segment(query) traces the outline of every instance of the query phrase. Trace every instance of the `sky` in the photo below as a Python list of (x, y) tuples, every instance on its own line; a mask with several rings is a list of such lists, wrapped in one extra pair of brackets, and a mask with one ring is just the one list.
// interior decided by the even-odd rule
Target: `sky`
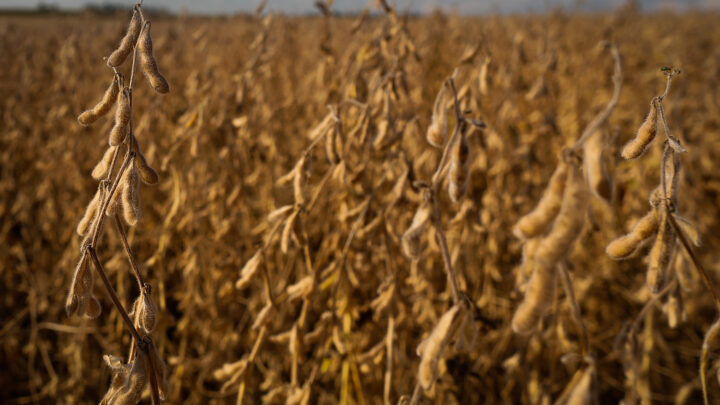
[[(393, 0), (399, 10), (404, 11), (408, 9), (414, 12), (430, 12), (437, 8), (448, 10), (456, 10), (460, 13), (479, 14), (491, 12), (512, 13), (542, 12), (547, 10), (560, 8), (570, 11), (608, 11), (623, 5), (628, 0)], [(145, 5), (162, 7), (174, 12), (185, 10), (192, 13), (215, 14), (251, 12), (260, 0), (145, 0)], [(100, 5), (107, 3), (121, 4), (126, 3), (130, 6), (138, 0), (0, 0), (0, 9), (15, 8), (35, 8), (41, 3), (58, 6), (63, 9), (78, 9), (87, 4)], [(669, 9), (682, 11), (699, 9), (720, 11), (720, 0), (637, 0), (643, 11), (655, 11)], [(268, 0), (268, 8), (290, 14), (299, 13), (318, 12), (313, 6), (314, 0)], [(333, 10), (340, 12), (356, 12), (362, 10), (369, 0), (334, 0)]]

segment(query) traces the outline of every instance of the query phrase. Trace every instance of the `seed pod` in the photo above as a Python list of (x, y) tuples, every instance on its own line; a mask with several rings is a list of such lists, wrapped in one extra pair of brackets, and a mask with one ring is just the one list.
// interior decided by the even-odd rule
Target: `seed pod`
[(128, 29), (125, 35), (122, 39), (118, 47), (107, 59), (107, 65), (111, 67), (117, 67), (123, 64), (127, 57), (132, 51), (137, 40), (142, 25), (140, 16), (138, 10), (134, 8)]
[(659, 215), (657, 209), (653, 208), (642, 218), (638, 221), (631, 232), (612, 241), (606, 248), (606, 252), (611, 258), (616, 260), (626, 258), (632, 255), (642, 243), (653, 235), (658, 230)]
[(112, 146), (108, 148), (100, 161), (96, 165), (93, 169), (91, 174), (94, 179), (100, 180), (106, 177), (110, 168), (117, 149), (119, 146), (120, 150), (118, 153), (118, 157), (122, 155), (125, 149), (125, 145), (120, 145), (118, 146)]
[(472, 309), (468, 306), (464, 306), (462, 309), (461, 319), (459, 320), (459, 324), (455, 346), (458, 351), (466, 353), (470, 353), (475, 347), (478, 335), (478, 326), (475, 321)]
[(449, 342), (452, 338), (457, 328), (461, 310), (460, 305), (453, 305), (440, 319), (430, 335), (417, 347), (417, 353), (421, 358), (418, 373), (418, 380), (421, 386), (426, 390), (430, 389), (438, 376), (438, 364)]
[(131, 368), (131, 364), (124, 364), (121, 358), (110, 355), (104, 355), (103, 359), (112, 370), (113, 374), (110, 387), (108, 391), (101, 401), (99, 405), (117, 404), (116, 398), (119, 392), (128, 382), (128, 377)]
[(578, 165), (570, 164), (568, 168), (567, 181), (560, 210), (550, 232), (539, 241), (533, 260), (534, 270), (526, 291), (524, 299), (513, 316), (512, 327), (515, 332), (521, 334), (531, 333), (537, 326), (540, 319), (552, 302), (552, 298), (554, 294), (556, 269), (557, 263), (565, 257), (582, 229), (584, 217), (588, 202), (588, 192), (586, 183)]
[(589, 201), (589, 195), (586, 182), (578, 165), (570, 164), (568, 168), (567, 183), (563, 195), (561, 208), (550, 232), (542, 238), (537, 248), (535, 259), (538, 263), (545, 263), (548, 267), (554, 266), (565, 257), (572, 247), (573, 243), (582, 230), (585, 215)]
[(102, 203), (103, 195), (102, 188), (98, 188), (98, 189), (93, 198), (88, 205), (82, 218), (78, 224), (76, 230), (79, 236), (83, 236), (87, 233), (91, 226)]
[(153, 52), (153, 45), (150, 31), (151, 25), (149, 20), (140, 34), (138, 45), (140, 60), (143, 71), (150, 84), (157, 93), (164, 94), (168, 93), (170, 90), (169, 84), (165, 78), (159, 71)]
[(267, 217), (268, 222), (275, 223), (280, 220), (286, 218), (286, 214), (291, 211), (295, 207), (291, 204), (289, 204), (276, 209), (270, 213)]
[(139, 176), (134, 163), (130, 168), (126, 169), (129, 171), (127, 181), (122, 190), (122, 199), (123, 215), (126, 222), (132, 226), (136, 225), (142, 215), (140, 201)]
[(338, 150), (338, 143), (339, 135), (341, 131), (341, 124), (339, 119), (332, 128), (326, 135), (325, 142), (326, 155), (328, 160), (331, 165), (339, 164), (341, 160)]
[(512, 320), (512, 328), (515, 333), (522, 334), (528, 334), (534, 331), (538, 324), (541, 318), (552, 303), (553, 298), (555, 291), (555, 281), (556, 273), (555, 266), (549, 266), (545, 263), (541, 263), (533, 262), (534, 266), (532, 275), (527, 285), (523, 301), (514, 313)]
[(480, 69), (478, 77), (480, 93), (485, 96), (488, 92), (489, 76), (489, 66), (491, 61), (490, 57), (486, 56), (483, 60)]
[(127, 187), (129, 183), (129, 175), (132, 167), (127, 167), (122, 176), (114, 193), (111, 197), (109, 201), (105, 212), (108, 217), (114, 215), (120, 202), (125, 187)]
[(652, 142), (656, 135), (657, 129), (657, 112), (656, 105), (657, 99), (654, 98), (651, 102), (649, 114), (641, 126), (640, 126), (634, 139), (627, 143), (622, 150), (622, 157), (628, 160), (640, 157), (645, 151), (648, 145)]
[(529, 239), (543, 234), (555, 218), (560, 210), (567, 177), (567, 164), (561, 161), (553, 173), (544, 194), (534, 209), (519, 220), (513, 229), (514, 235), (521, 239)]
[(447, 129), (448, 125), (447, 116), (447, 112), (444, 106), (444, 102), (446, 90), (446, 86), (443, 85), (437, 95), (434, 106), (430, 125), (428, 128), (426, 138), (431, 145), (438, 148), (442, 148), (447, 137)]
[(91, 295), (88, 300), (84, 315), (91, 319), (95, 319), (100, 316), (102, 312), (102, 308), (97, 298)]
[(259, 268), (263, 258), (262, 251), (259, 251), (254, 254), (252, 258), (248, 260), (240, 272), (240, 279), (236, 283), (236, 288), (241, 289), (246, 287), (257, 272)]
[(159, 177), (157, 173), (147, 162), (146, 158), (142, 153), (140, 149), (136, 138), (133, 136), (131, 137), (132, 147), (136, 154), (135, 165), (141, 180), (145, 183), (149, 185), (154, 185), (158, 183)]
[(415, 214), (412, 222), (410, 226), (403, 235), (402, 240), (402, 245), (404, 253), (411, 259), (419, 259), (421, 251), (421, 240), (422, 234), (430, 218), (431, 212), (431, 205), (429, 201), (424, 201)]
[(591, 364), (583, 370), (577, 371), (563, 393), (554, 404), (557, 405), (586, 405), (597, 404), (598, 395), (596, 383), (597, 376), (595, 366)]
[(391, 97), (389, 91), (386, 91), (385, 101), (382, 114), (383, 116), (382, 120), (378, 123), (376, 136), (372, 141), (372, 145), (375, 150), (379, 150), (383, 148), (386, 140), (395, 138), (395, 121), (392, 115)]
[(113, 104), (116, 102), (119, 89), (118, 75), (116, 75), (100, 101), (93, 108), (82, 113), (78, 118), (78, 122), (83, 126), (87, 126), (93, 123), (102, 116), (108, 113)]
[(663, 310), (666, 314), (668, 319), (668, 326), (673, 329), (675, 329), (679, 323), (687, 321), (687, 313), (685, 310), (681, 292), (680, 294), (680, 286), (676, 285), (669, 294), (667, 303), (663, 306)]
[(151, 290), (147, 283), (143, 288), (140, 295), (136, 300), (133, 306), (133, 313), (136, 327), (148, 334), (152, 333), (157, 323), (157, 307), (151, 295)]
[(602, 134), (596, 133), (589, 137), (583, 146), (584, 152), (584, 160), (587, 179), (590, 189), (595, 196), (609, 203), (612, 201), (613, 192), (612, 181), (608, 173), (603, 157), (603, 149)]
[(383, 146), (385, 140), (393, 137), (395, 133), (394, 123), (386, 119), (382, 119), (377, 126), (377, 132), (375, 137), (373, 140), (372, 145), (375, 150), (380, 150)]
[(461, 134), (461, 137), (454, 146), (452, 154), (449, 172), (448, 174), (449, 178), (448, 189), (451, 200), (455, 203), (459, 202), (461, 198), (466, 194), (469, 175), (469, 155), (470, 149), (465, 134)]
[(258, 330), (268, 322), (276, 313), (275, 307), (269, 301), (258, 314), (256, 318), (251, 327), (254, 330)]
[(74, 272), (70, 290), (67, 297), (65, 306), (66, 312), (69, 317), (76, 313), (79, 314), (85, 314), (87, 303), (91, 296), (91, 292), (93, 281), (93, 275), (88, 266), (89, 256), (84, 252), (79, 261)]
[(447, 134), (447, 121), (445, 121), (445, 126), (439, 119), (438, 121), (434, 116), (428, 128), (426, 138), (429, 143), (433, 146), (441, 149), (444, 144)]
[(304, 298), (310, 295), (313, 291), (315, 287), (315, 283), (313, 275), (308, 275), (300, 280), (294, 284), (287, 287), (286, 291), (288, 296), (288, 302), (299, 298)]
[(118, 95), (118, 103), (115, 114), (115, 123), (111, 131), (109, 138), (109, 144), (112, 146), (120, 145), (125, 139), (127, 135), (129, 122), (131, 114), (129, 93), (127, 89), (123, 89)]
[(654, 244), (648, 256), (648, 263), (647, 280), (648, 286), (653, 293), (657, 293), (664, 283), (667, 274), (667, 270), (674, 247), (675, 236), (671, 225), (668, 220), (668, 213), (664, 210), (661, 216), (658, 231)]
[(112, 399), (107, 402), (108, 405), (124, 405), (137, 404), (140, 400), (148, 379), (147, 370), (147, 357), (143, 350), (136, 350), (136, 357), (130, 364), (130, 369), (125, 384), (120, 388)]
[(305, 203), (305, 198), (303, 186), (304, 180), (306, 162), (307, 158), (304, 156), (299, 159), (299, 160), (295, 167), (294, 171), (293, 184), (293, 191), (294, 195), (295, 203), (301, 205)]
[(141, 180), (145, 183), (149, 185), (154, 185), (158, 183), (159, 179), (157, 172), (147, 163), (146, 159), (143, 154), (138, 152), (136, 162), (136, 167)]
[(528, 280), (531, 277), (534, 270), (534, 256), (538, 246), (541, 239), (539, 238), (534, 238), (529, 240), (528, 240), (523, 244), (522, 251), (522, 277), (524, 281)]
[(283, 254), (287, 254), (289, 247), (290, 241), (293, 234), (293, 230), (295, 226), (295, 222), (297, 221), (298, 217), (300, 211), (296, 208), (295, 211), (290, 215), (286, 221), (282, 232), (281, 239), (281, 250)]

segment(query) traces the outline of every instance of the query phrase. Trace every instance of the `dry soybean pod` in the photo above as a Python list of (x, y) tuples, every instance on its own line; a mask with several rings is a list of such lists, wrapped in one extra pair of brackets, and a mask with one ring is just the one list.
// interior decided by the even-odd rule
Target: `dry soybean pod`
[(456, 143), (453, 150), (448, 178), (448, 189), (451, 200), (456, 204), (464, 196), (467, 190), (469, 175), (469, 158), (470, 148), (465, 134), (463, 133), (460, 138)]
[(78, 121), (82, 126), (87, 126), (93, 123), (102, 116), (108, 113), (113, 104), (116, 102), (119, 89), (118, 75), (114, 75), (113, 80), (108, 88), (105, 92), (102, 99), (91, 109), (84, 112), (78, 117)]
[(429, 201), (425, 200), (415, 213), (413, 220), (410, 226), (402, 236), (402, 247), (405, 254), (412, 259), (417, 259), (420, 257), (421, 249), (421, 238), (424, 230), (429, 221), (431, 213), (431, 205)]
[(426, 390), (431, 388), (438, 375), (438, 364), (449, 342), (452, 338), (459, 325), (456, 321), (460, 319), (461, 305), (453, 305), (440, 319), (428, 338), (421, 343), (417, 349), (417, 354), (421, 356), (421, 359), (418, 371), (418, 380), (421, 386)]
[(98, 188), (96, 193), (86, 208), (86, 210), (82, 218), (78, 224), (76, 230), (79, 236), (83, 236), (86, 234), (92, 223), (102, 202), (103, 198), (102, 188)]
[(612, 182), (603, 158), (603, 141), (602, 143), (603, 133), (596, 133), (590, 136), (583, 145), (583, 150), (586, 174), (588, 183), (593, 194), (602, 200), (609, 203), (612, 201), (613, 193)]
[[(113, 160), (117, 146), (110, 146), (106, 151), (102, 158), (96, 165), (93, 169), (91, 173), (92, 177), (97, 180), (100, 180), (106, 177), (107, 175)], [(120, 145), (121, 150), (117, 155), (122, 155), (124, 151), (124, 146)]]
[(555, 286), (556, 265), (569, 251), (582, 228), (584, 217), (588, 202), (588, 192), (586, 183), (578, 164), (568, 163), (567, 185), (563, 194), (561, 208), (550, 232), (540, 240), (533, 259), (534, 271), (527, 288), (524, 299), (513, 316), (512, 327), (516, 333), (525, 334), (530, 333), (535, 330), (540, 318), (551, 304)]
[(123, 64), (127, 57), (132, 51), (137, 41), (142, 25), (142, 19), (138, 9), (134, 7), (133, 12), (126, 35), (122, 39), (118, 47), (107, 59), (107, 65), (111, 67), (117, 67)]
[(164, 76), (159, 71), (153, 52), (153, 47), (152, 38), (150, 33), (151, 25), (149, 21), (147, 21), (142, 29), (138, 43), (138, 47), (141, 65), (144, 73), (153, 89), (158, 93), (165, 94), (169, 92), (170, 88), (168, 83)]
[(71, 287), (66, 300), (65, 309), (68, 316), (71, 316), (77, 312), (84, 312), (84, 305), (81, 306), (85, 292), (85, 287), (84, 282), (88, 272), (88, 268), (89, 256), (84, 252), (75, 269), (72, 282), (71, 283)]
[(337, 114), (333, 113), (335, 121), (333, 125), (325, 135), (325, 143), (326, 155), (328, 160), (331, 165), (334, 165), (340, 163), (341, 159), (339, 152), (338, 140), (341, 132), (341, 122)]
[(126, 222), (132, 226), (136, 225), (140, 218), (142, 213), (141, 211), (139, 189), (139, 175), (134, 163), (131, 168), (128, 169), (129, 173), (128, 172), (127, 182), (124, 186), (122, 192), (122, 199), (123, 215)]
[(158, 183), (159, 177), (156, 171), (148, 164), (146, 159), (139, 147), (137, 140), (133, 134), (130, 134), (131, 138), (132, 150), (136, 153), (135, 166), (137, 169), (141, 180), (145, 183), (149, 185), (154, 185)]
[(444, 83), (436, 97), (430, 126), (428, 128), (426, 136), (427, 141), (433, 146), (438, 148), (442, 148), (447, 137), (447, 126), (448, 126), (446, 109), (444, 107), (444, 102), (446, 90), (446, 86)]
[(584, 223), (584, 217), (589, 201), (589, 195), (586, 182), (578, 164), (568, 163), (568, 176), (560, 210), (550, 232), (539, 242), (535, 257), (536, 262), (544, 262), (553, 266), (566, 256), (580, 232)]
[(115, 119), (115, 123), (110, 133), (109, 140), (109, 144), (112, 146), (117, 146), (124, 142), (127, 135), (129, 121), (131, 116), (130, 103), (130, 98), (128, 89), (124, 88), (118, 95), (118, 104), (116, 108)]
[(642, 243), (653, 235), (658, 230), (659, 216), (658, 209), (652, 208), (646, 215), (637, 222), (631, 232), (612, 241), (606, 248), (606, 253), (613, 259), (623, 259), (632, 255)]
[(649, 254), (648, 259), (647, 282), (648, 286), (653, 293), (657, 293), (664, 283), (667, 270), (674, 246), (675, 236), (671, 225), (668, 220), (668, 213), (665, 209), (661, 215), (658, 231), (655, 242)]
[(534, 209), (519, 220), (513, 229), (513, 233), (520, 239), (529, 239), (541, 235), (553, 221), (560, 210), (564, 190), (567, 176), (567, 167), (566, 163), (561, 161), (553, 173), (546, 190), (542, 197)]
[(527, 285), (524, 298), (522, 302), (515, 312), (512, 319), (512, 328), (515, 333), (522, 334), (528, 334), (534, 331), (542, 316), (551, 304), (555, 291), (555, 287), (556, 271), (555, 266), (547, 266), (544, 264), (533, 262), (534, 267), (532, 275)]
[(111, 197), (107, 205), (105, 213), (107, 216), (111, 216), (115, 214), (117, 207), (120, 202), (123, 192), (124, 188), (128, 187), (129, 176), (131, 169), (127, 168), (124, 173), (118, 184), (118, 186), (115, 192)]
[(650, 106), (650, 111), (646, 119), (641, 126), (640, 126), (634, 139), (633, 139), (625, 145), (622, 151), (622, 157), (628, 160), (637, 158), (642, 156), (648, 145), (652, 142), (656, 135), (657, 131), (657, 111), (656, 104), (658, 101), (657, 97), (652, 99)]

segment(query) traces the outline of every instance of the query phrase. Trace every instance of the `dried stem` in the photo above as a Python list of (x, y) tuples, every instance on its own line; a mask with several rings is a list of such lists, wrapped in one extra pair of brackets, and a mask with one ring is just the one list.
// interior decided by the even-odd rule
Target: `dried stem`
[(652, 101), (655, 105), (662, 123), (664, 132), (669, 143), (675, 152), (680, 153), (686, 152), (686, 149), (682, 145), (678, 139), (672, 136), (665, 114), (663, 101), (669, 93), (672, 81), (674, 76), (681, 73), (676, 69), (672, 69), (667, 75), (666, 87), (664, 93)]
[(434, 212), (432, 216), (433, 224), (438, 244), (440, 248), (449, 284), (451, 288), (451, 292), (454, 304), (458, 304), (460, 299), (460, 294), (456, 274), (453, 267), (446, 238), (442, 226), (438, 204), (436, 199), (433, 197), (433, 210)]
[(717, 291), (704, 268), (699, 261), (690, 244), (683, 232), (672, 215), (668, 215), (667, 217), (675, 232), (684, 248), (690, 257), (694, 265), (702, 277), (705, 284), (712, 295), (717, 309), (720, 313), (720, 300)]
[(98, 216), (93, 229), (93, 234), (91, 240), (90, 247), (95, 248), (106, 216), (105, 213), (108, 205), (117, 189), (118, 186), (124, 172), (127, 168), (131, 161), (135, 156), (135, 152), (129, 150), (118, 172), (115, 179), (100, 208), (101, 215)]
[(569, 303), (571, 308), (572, 315), (577, 327), (580, 338), (581, 352), (583, 358), (587, 357), (589, 346), (589, 341), (587, 331), (582, 318), (581, 311), (577, 302), (569, 273), (567, 268), (567, 264), (562, 260), (558, 265), (558, 271)]
[(131, 249), (127, 240), (127, 236), (121, 221), (118, 213), (115, 213), (114, 217), (115, 219), (116, 226), (120, 235), (123, 246), (138, 284), (139, 289), (142, 291), (145, 283), (141, 274), (138, 267)]
[(120, 314), (128, 329), (135, 339), (139, 341), (142, 339), (135, 327), (127, 312), (120, 301), (115, 290), (109, 280), (99, 259), (93, 246), (85, 247), (91, 258), (97, 273), (100, 277), (115, 307)]
[(435, 172), (432, 177), (432, 182), (431, 189), (437, 190), (441, 182), (443, 172), (448, 162), (451, 150), (455, 143), (459, 139), (459, 135), (465, 130), (466, 124), (465, 118), (460, 109), (456, 88), (453, 77), (447, 79), (446, 85), (448, 85), (451, 89), (454, 101), (454, 106), (456, 114), (456, 125), (453, 133), (447, 143), (444, 150), (440, 161)]
[(160, 404), (161, 402), (159, 394), (158, 382), (154, 368), (153, 362), (150, 358), (151, 354), (151, 350), (155, 352), (154, 344), (150, 337), (145, 336), (143, 343), (140, 347), (145, 353), (147, 359), (148, 370), (150, 377), (150, 389), (152, 401), (153, 404)]

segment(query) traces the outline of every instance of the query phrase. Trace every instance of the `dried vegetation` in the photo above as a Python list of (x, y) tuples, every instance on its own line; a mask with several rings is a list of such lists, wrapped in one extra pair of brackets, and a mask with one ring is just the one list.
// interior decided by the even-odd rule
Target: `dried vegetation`
[[(720, 55), (713, 45), (716, 16), (640, 15), (628, 8), (611, 16), (462, 17), (441, 15), (405, 19), (383, 3), (378, 17), (338, 18), (324, 2), (320, 18), (291, 18), (258, 9), (257, 16), (224, 18), (154, 17), (152, 25), (129, 13), (116, 16), (0, 16), (0, 49), (5, 63), (0, 73), (0, 273), (5, 290), (2, 296), (0, 403), (97, 403), (109, 388), (117, 403), (151, 399), (144, 380), (166, 360), (168, 385), (158, 387), (170, 403), (367, 404), (385, 403), (482, 404), (699, 403), (706, 386), (710, 401), (720, 398), (716, 362), (718, 326), (714, 296), (706, 288), (717, 275), (720, 138)], [(139, 334), (152, 333), (152, 343), (126, 353), (136, 340), (102, 284), (94, 280), (92, 252), (77, 235), (95, 231), (97, 218), (107, 214), (107, 228), (96, 254)], [(131, 93), (102, 59), (119, 46), (106, 63), (128, 68), (136, 40), (141, 53), (136, 84)], [(94, 180), (113, 179), (124, 159), (132, 157), (114, 201)], [(131, 272), (125, 238), (150, 289)], [(659, 96), (669, 74), (675, 75), (668, 98)], [(658, 71), (665, 65), (683, 69), (680, 75)], [(140, 182), (157, 185), (142, 188), (142, 213), (137, 195)], [(126, 235), (120, 217), (131, 226)]]

